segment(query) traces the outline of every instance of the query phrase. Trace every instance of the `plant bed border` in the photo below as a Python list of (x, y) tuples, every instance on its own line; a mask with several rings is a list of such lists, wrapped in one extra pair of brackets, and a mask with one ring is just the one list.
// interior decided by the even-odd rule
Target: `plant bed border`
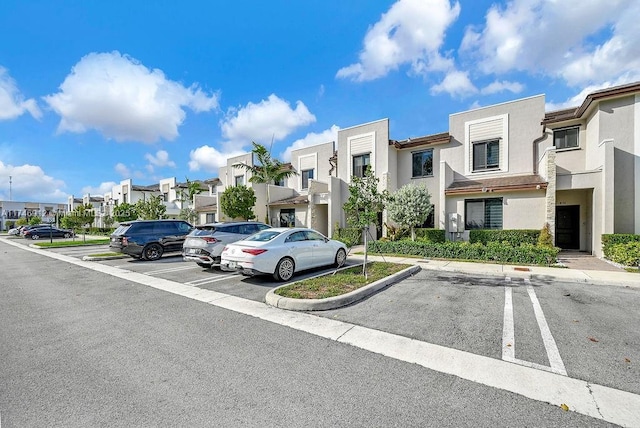
[[(280, 296), (274, 293), (277, 289), (291, 285), (291, 283), (282, 285), (271, 290), (266, 294), (265, 301), (267, 304), (278, 308), (296, 311), (320, 311), (334, 309), (352, 304), (361, 300), (373, 294), (390, 285), (415, 274), (422, 269), (416, 265), (411, 265), (406, 268), (396, 273), (342, 295), (320, 299), (299, 299)], [(352, 268), (354, 265), (340, 269)], [(319, 276), (330, 275), (333, 273), (328, 273)], [(362, 262), (358, 265), (362, 266)]]

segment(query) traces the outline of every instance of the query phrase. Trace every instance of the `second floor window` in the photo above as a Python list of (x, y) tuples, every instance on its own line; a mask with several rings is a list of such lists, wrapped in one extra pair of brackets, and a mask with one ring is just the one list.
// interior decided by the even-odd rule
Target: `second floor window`
[(314, 172), (313, 168), (308, 170), (303, 170), (301, 176), (302, 174), (302, 189), (308, 189), (309, 185), (309, 180), (314, 178)]
[(554, 145), (557, 149), (561, 149), (574, 148), (579, 147), (578, 141), (579, 127), (573, 127), (569, 128), (554, 130)]
[(370, 166), (370, 154), (364, 154), (360, 155), (354, 155), (353, 158), (352, 171), (352, 175), (356, 177), (364, 177), (366, 171)]
[(238, 175), (240, 176), (235, 176), (235, 186), (240, 186), (244, 185), (244, 175)]
[(418, 177), (431, 176), (433, 175), (433, 149), (417, 152), (412, 153), (412, 177), (414, 178)]
[(499, 168), (499, 140), (491, 140), (489, 141), (478, 142), (473, 144), (473, 172), (489, 170), (494, 170)]

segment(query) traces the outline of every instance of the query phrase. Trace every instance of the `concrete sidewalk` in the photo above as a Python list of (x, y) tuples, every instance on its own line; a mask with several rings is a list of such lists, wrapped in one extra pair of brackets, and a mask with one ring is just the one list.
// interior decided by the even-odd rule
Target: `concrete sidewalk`
[[(514, 265), (468, 262), (449, 260), (440, 260), (411, 257), (398, 257), (374, 255), (368, 255), (368, 260), (377, 261), (386, 261), (418, 265), (423, 269), (463, 273), (467, 274), (534, 279), (546, 281), (561, 281), (589, 283), (603, 285), (627, 286), (640, 288), (640, 274), (628, 272), (621, 269), (601, 270), (521, 265)], [(363, 246), (352, 247), (349, 256), (349, 260), (364, 260)], [(589, 256), (601, 263), (607, 263), (595, 257)]]

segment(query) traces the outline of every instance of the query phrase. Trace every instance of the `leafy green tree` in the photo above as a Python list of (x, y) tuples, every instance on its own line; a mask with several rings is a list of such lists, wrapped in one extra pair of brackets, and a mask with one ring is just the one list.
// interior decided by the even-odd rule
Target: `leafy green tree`
[(103, 223), (106, 228), (111, 228), (113, 225), (115, 221), (115, 220), (113, 217), (109, 215), (105, 215), (103, 218)]
[(41, 217), (37, 216), (33, 216), (29, 218), (28, 223), (30, 225), (37, 225), (41, 223), (42, 223), (42, 221)]
[(61, 218), (60, 220), (60, 224), (62, 228), (74, 230), (80, 227), (81, 225), (81, 221), (75, 214), (74, 216), (74, 212), (71, 212)]
[(137, 211), (139, 217), (144, 220), (150, 220), (161, 219), (165, 218), (166, 208), (167, 207), (163, 204), (163, 200), (162, 196), (151, 196), (144, 200), (139, 200), (135, 205), (136, 213)]
[(19, 227), (20, 226), (24, 226), (28, 224), (28, 220), (26, 218), (22, 217), (15, 222), (15, 226)]
[(113, 211), (113, 215), (114, 219), (118, 222), (132, 221), (138, 219), (138, 214), (135, 206), (124, 202), (116, 206)]
[(415, 226), (423, 224), (431, 212), (432, 208), (430, 200), (430, 195), (426, 187), (407, 184), (399, 189), (396, 193), (389, 197), (387, 204), (387, 209), (391, 220), (405, 227), (409, 227), (411, 231), (411, 239), (415, 242)]
[(190, 223), (195, 223), (198, 217), (198, 216), (197, 212), (193, 209), (187, 207), (180, 210), (179, 217), (178, 215), (179, 218), (189, 222)]
[(201, 193), (205, 190), (202, 186), (201, 182), (197, 181), (192, 181), (185, 177), (186, 181), (186, 189), (181, 189), (177, 192), (180, 199), (184, 204), (185, 201), (190, 204), (193, 203), (194, 196)]
[(384, 209), (385, 203), (388, 198), (388, 193), (386, 190), (381, 192), (378, 189), (378, 183), (379, 179), (375, 176), (371, 168), (367, 168), (364, 177), (359, 177), (353, 176), (349, 185), (349, 197), (347, 201), (343, 206), (345, 212), (347, 223), (350, 227), (360, 229), (364, 234), (364, 254), (363, 275), (366, 276), (367, 254), (367, 244), (368, 228), (373, 224), (377, 225), (378, 219), (378, 213)]
[(237, 218), (248, 220), (255, 218), (253, 210), (256, 200), (256, 198), (254, 190), (245, 186), (232, 186), (226, 188), (224, 192), (220, 195), (220, 204), (222, 212), (227, 216), (234, 219)]
[(252, 142), (253, 147), (252, 152), (258, 164), (253, 166), (241, 163), (234, 166), (247, 170), (251, 173), (250, 182), (266, 184), (267, 192), (267, 215), (266, 222), (270, 225), (270, 216), (269, 218), (271, 200), (270, 195), (269, 185), (274, 184), (282, 180), (298, 174), (295, 170), (289, 168), (283, 163), (277, 159), (271, 157), (271, 153), (262, 145)]

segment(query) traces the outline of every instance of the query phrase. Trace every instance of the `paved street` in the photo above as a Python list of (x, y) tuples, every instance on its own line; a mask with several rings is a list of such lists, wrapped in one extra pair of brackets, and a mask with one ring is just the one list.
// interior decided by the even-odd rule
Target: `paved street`
[[(267, 316), (251, 315), (259, 306), (268, 290), (279, 285), (268, 278), (249, 278), (203, 269), (172, 256), (153, 263), (124, 259), (89, 264), (119, 271), (125, 279), (11, 246), (0, 240), (3, 265), (12, 265), (0, 273), (0, 287), (1, 359), (6, 362), (0, 370), (0, 422), (5, 426), (185, 425), (194, 426), (433, 426), (608, 426), (604, 421), (491, 386), (316, 335), (300, 331), (286, 311), (271, 308)], [(425, 270), (351, 307), (314, 314), (313, 318), (365, 327), (372, 334), (379, 331), (468, 353), (471, 362), (487, 357), (506, 368), (515, 365), (560, 379), (572, 378), (638, 395), (640, 341), (638, 308), (640, 293), (637, 289), (473, 276)], [(156, 279), (242, 298), (235, 302), (209, 304), (140, 284), (134, 275), (141, 274), (153, 284)], [(281, 312), (289, 324), (267, 321), (266, 316), (277, 320)], [(82, 256), (67, 248), (61, 252), (78, 259)]]

